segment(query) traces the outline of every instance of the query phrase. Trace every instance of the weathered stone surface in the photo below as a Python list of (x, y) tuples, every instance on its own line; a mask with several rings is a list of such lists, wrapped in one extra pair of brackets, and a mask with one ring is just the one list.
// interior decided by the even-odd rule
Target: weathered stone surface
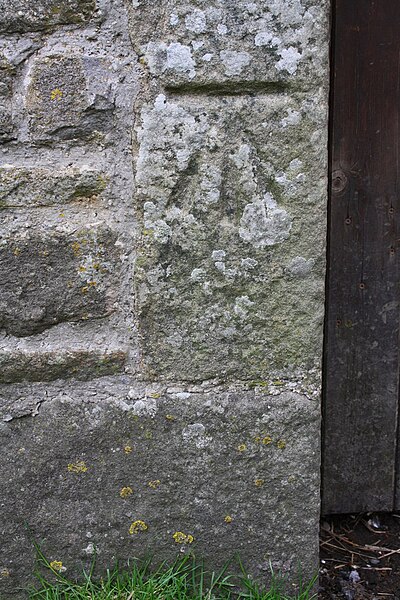
[(88, 139), (95, 139), (96, 135), (110, 129), (113, 125), (114, 98), (109, 85), (110, 75), (107, 71), (108, 66), (106, 62), (89, 56), (83, 57), (79, 55), (54, 55), (36, 60), (31, 71), (26, 103), (27, 107), (30, 133), (35, 142), (43, 143), (59, 139), (63, 140), (79, 138)]
[(222, 82), (230, 82), (234, 93), (240, 92), (236, 82), (286, 82), (305, 81), (312, 85), (326, 73), (327, 48), (326, 42), (328, 11), (328, 2), (324, 0), (279, 0), (250, 2), (246, 0), (200, 0), (189, 2), (185, 0), (171, 0), (155, 3), (151, 0), (143, 0), (132, 4), (132, 41), (151, 75), (170, 85), (183, 85), (191, 87), (201, 84), (214, 86)]
[(4, 239), (0, 246), (0, 276), (2, 283), (0, 290), (0, 327), (11, 335), (22, 336), (34, 334), (63, 321), (77, 321), (105, 316), (112, 311), (116, 293), (115, 284), (118, 267), (118, 254), (115, 246), (116, 236), (111, 230), (98, 228), (89, 230), (83, 229), (70, 235), (55, 233), (45, 237), (32, 234), (9, 239)]
[(13, 78), (15, 75), (16, 70), (14, 66), (4, 55), (0, 53), (0, 142), (4, 142), (13, 139), (14, 135), (14, 127), (12, 119), (12, 114), (11, 101), (13, 85)]
[(170, 99), (159, 94), (153, 104), (143, 107), (137, 129), (138, 151), (136, 176), (138, 207), (143, 219), (143, 234), (136, 271), (137, 301), (144, 353), (149, 376), (195, 380), (213, 377), (261, 378), (312, 367), (320, 364), (323, 320), (326, 170), (325, 135), (320, 134), (325, 120), (324, 98), (317, 94), (313, 99), (299, 92), (291, 95), (223, 97), (219, 98), (185, 95)]
[(47, 168), (28, 168), (11, 165), (4, 165), (0, 170), (0, 208), (12, 207), (45, 206), (60, 205), (71, 202), (78, 202), (84, 200), (96, 200), (105, 188), (107, 184), (107, 176), (91, 168), (79, 167), (69, 167), (56, 170)]
[(46, 30), (58, 25), (67, 24), (78, 24), (85, 23), (90, 18), (94, 11), (96, 4), (96, 0), (0, 0), (0, 32), (12, 33), (13, 32), (22, 32)]
[[(9, 541), (1, 547), (0, 566), (10, 574), (1, 581), (5, 598), (17, 597), (15, 590), (31, 579), (34, 552), (24, 524), (28, 524), (33, 537), (51, 560), (61, 560), (67, 569), (66, 575), (72, 576), (81, 569), (81, 561), (89, 564), (95, 546), (98, 553), (98, 570), (108, 567), (118, 556), (124, 564), (129, 557), (155, 554), (157, 561), (174, 558), (179, 551), (193, 550), (199, 557), (206, 556), (209, 567), (216, 568), (237, 551), (253, 574), (265, 581), (269, 576), (270, 563), (296, 579), (299, 562), (306, 577), (312, 574), (317, 564), (318, 547), (316, 543), (319, 502), (319, 404), (297, 393), (283, 392), (276, 396), (265, 395), (260, 391), (212, 389), (194, 392), (132, 385), (125, 379), (104, 379), (100, 388), (97, 384), (9, 386), (4, 389), (7, 412), (35, 398), (37, 417), (8, 420), (2, 426), (2, 453), (9, 459), (1, 477), (1, 489), (13, 490), (2, 501), (0, 516), (2, 534)], [(177, 544), (172, 537), (177, 531), (194, 537), (192, 544)], [(147, 524), (147, 531), (129, 534), (131, 524), (139, 520)], [(121, 489), (131, 487), (132, 493), (121, 498)]]
[(41, 350), (28, 352), (24, 351), (14, 351), (0, 350), (0, 383), (11, 383), (27, 381), (33, 382), (42, 381), (51, 381), (59, 379), (66, 379), (72, 377), (79, 380), (86, 380), (122, 372), (127, 356), (125, 350), (87, 350), (86, 348), (69, 350), (64, 348), (51, 351)]

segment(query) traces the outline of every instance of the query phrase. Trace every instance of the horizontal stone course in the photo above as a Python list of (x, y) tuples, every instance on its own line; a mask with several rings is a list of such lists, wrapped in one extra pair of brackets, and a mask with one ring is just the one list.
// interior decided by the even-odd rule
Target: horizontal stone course
[(56, 169), (35, 167), (31, 168), (12, 165), (4, 165), (0, 170), (0, 208), (15, 207), (44, 206), (60, 205), (72, 202), (78, 202), (84, 200), (95, 201), (104, 190), (108, 181), (107, 176), (92, 168), (78, 167), (69, 167)]
[[(238, 386), (232, 390), (215, 387), (206, 392), (193, 393), (183, 387), (172, 392), (107, 377), (100, 388), (92, 383), (78, 384), (19, 386), (4, 391), (15, 412), (30, 398), (35, 398), (37, 416), (29, 419), (13, 419), (3, 424), (3, 450), (9, 458), (4, 481), (15, 492), (4, 499), (2, 531), (10, 542), (3, 547), (0, 567), (8, 569), (10, 576), (0, 582), (5, 591), (26, 582), (27, 565), (33, 565), (34, 553), (23, 525), (25, 521), (49, 559), (62, 561), (70, 578), (80, 571), (82, 559), (87, 566), (93, 556), (85, 552), (89, 542), (97, 548), (97, 567), (100, 572), (119, 557), (125, 565), (128, 557), (143, 556), (157, 549), (156, 561), (173, 560), (181, 550), (207, 558), (207, 566), (216, 569), (237, 551), (254, 576), (269, 578), (270, 564), (296, 579), (300, 562), (304, 577), (312, 576), (319, 549), (314, 543), (317, 530), (319, 498), (318, 428), (319, 418), (318, 404), (298, 394), (284, 392), (275, 397)], [(192, 544), (178, 544), (173, 536), (177, 531), (193, 536)], [(147, 529), (136, 534), (128, 531), (137, 520), (146, 523)], [(129, 485), (133, 493), (124, 497), (120, 492)], [(29, 494), (21, 493), (21, 488), (29, 489)]]
[(87, 22), (93, 14), (97, 0), (0, 0), (0, 33), (9, 33), (48, 30), (60, 25), (71, 24), (82, 24)]
[(126, 362), (127, 355), (125, 350), (93, 349), (76, 349), (70, 350), (66, 347), (62, 347), (54, 350), (39, 349), (35, 351), (8, 351), (4, 349), (0, 350), (0, 383), (14, 383), (26, 381), (34, 382), (39, 381), (49, 381), (72, 378), (79, 380), (85, 380), (121, 372)]

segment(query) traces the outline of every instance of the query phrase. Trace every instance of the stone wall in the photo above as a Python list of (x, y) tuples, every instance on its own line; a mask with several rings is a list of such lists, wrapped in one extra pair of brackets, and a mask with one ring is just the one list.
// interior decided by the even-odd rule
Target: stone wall
[(89, 563), (96, 548), (99, 567), (151, 552), (161, 561), (192, 550), (215, 567), (238, 551), (254, 576), (268, 578), (269, 564), (295, 575), (299, 563), (307, 576), (316, 570), (319, 499), (319, 404), (324, 296), (328, 50), (328, 0), (167, 0), (156, 3), (145, 0), (0, 0), (0, 150), (0, 206), (3, 224), (0, 251), (0, 359), (2, 456), (0, 530), (3, 537), (0, 578), (4, 598), (18, 597), (18, 587), (30, 581), (35, 559), (30, 534), (51, 560), (61, 560), (71, 576)]

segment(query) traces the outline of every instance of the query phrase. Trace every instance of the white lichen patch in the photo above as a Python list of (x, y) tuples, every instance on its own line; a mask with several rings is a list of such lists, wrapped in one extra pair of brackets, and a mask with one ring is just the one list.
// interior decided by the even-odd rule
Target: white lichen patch
[[(141, 417), (145, 416), (149, 417), (154, 418), (157, 413), (158, 409), (157, 399), (145, 396), (143, 399), (138, 400), (134, 402), (134, 404), (129, 406), (129, 410), (135, 415)], [(131, 390), (128, 393), (128, 398), (130, 398)], [(133, 390), (133, 393), (136, 394), (136, 390)]]
[(282, 119), (281, 118), (280, 124), (285, 128), (288, 126), (294, 126), (299, 124), (301, 120), (301, 113), (295, 110), (289, 108), (287, 111), (287, 116)]
[(202, 449), (208, 446), (213, 440), (211, 436), (206, 436), (206, 429), (204, 425), (200, 423), (196, 423), (189, 425), (182, 431), (182, 435), (183, 439), (186, 443), (194, 443), (197, 449)]
[(286, 70), (291, 75), (295, 74), (297, 70), (298, 63), (302, 57), (302, 55), (295, 47), (291, 46), (289, 48), (285, 48), (279, 51), (281, 58), (276, 64), (275, 66), (278, 71)]
[(190, 46), (182, 44), (178, 42), (172, 42), (168, 45), (163, 42), (149, 42), (145, 47), (145, 59), (150, 71), (154, 75), (159, 75), (171, 70), (175, 74), (183, 75), (191, 79), (195, 77), (195, 62), (192, 56), (192, 51)]
[(268, 31), (260, 31), (255, 35), (254, 42), (255, 46), (259, 47), (266, 46), (279, 46), (281, 43), (281, 39)]
[(199, 34), (204, 32), (207, 27), (207, 23), (206, 14), (202, 11), (198, 9), (195, 9), (185, 17), (185, 25), (188, 30), (194, 33)]
[(225, 73), (227, 76), (240, 75), (244, 68), (248, 66), (251, 62), (251, 56), (249, 52), (243, 51), (224, 50), (220, 52), (220, 58), (225, 68)]
[(241, 317), (239, 318), (244, 319), (249, 315), (249, 310), (255, 303), (246, 295), (236, 298), (233, 310), (236, 316)]
[(239, 235), (245, 241), (249, 243), (256, 248), (261, 248), (267, 246), (272, 246), (276, 244), (281, 243), (288, 238), (291, 228), (291, 219), (288, 213), (283, 209), (278, 207), (274, 199), (271, 194), (267, 192), (262, 198), (257, 199), (246, 205), (240, 221)]
[(295, 277), (301, 278), (306, 277), (313, 267), (315, 263), (315, 259), (306, 259), (300, 256), (296, 256), (288, 263), (285, 270)]

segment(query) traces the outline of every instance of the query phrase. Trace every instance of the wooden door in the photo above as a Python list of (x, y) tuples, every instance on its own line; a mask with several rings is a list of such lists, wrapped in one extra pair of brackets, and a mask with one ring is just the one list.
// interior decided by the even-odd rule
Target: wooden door
[(331, 171), (328, 256), (327, 319), (325, 337), (325, 372), (323, 422), (323, 510), (324, 514), (362, 511), (389, 511), (400, 507), (400, 497), (396, 490), (399, 377), (399, 223), (400, 197), (399, 162), (400, 60), (400, 0), (334, 0), (333, 27), (331, 121)]

